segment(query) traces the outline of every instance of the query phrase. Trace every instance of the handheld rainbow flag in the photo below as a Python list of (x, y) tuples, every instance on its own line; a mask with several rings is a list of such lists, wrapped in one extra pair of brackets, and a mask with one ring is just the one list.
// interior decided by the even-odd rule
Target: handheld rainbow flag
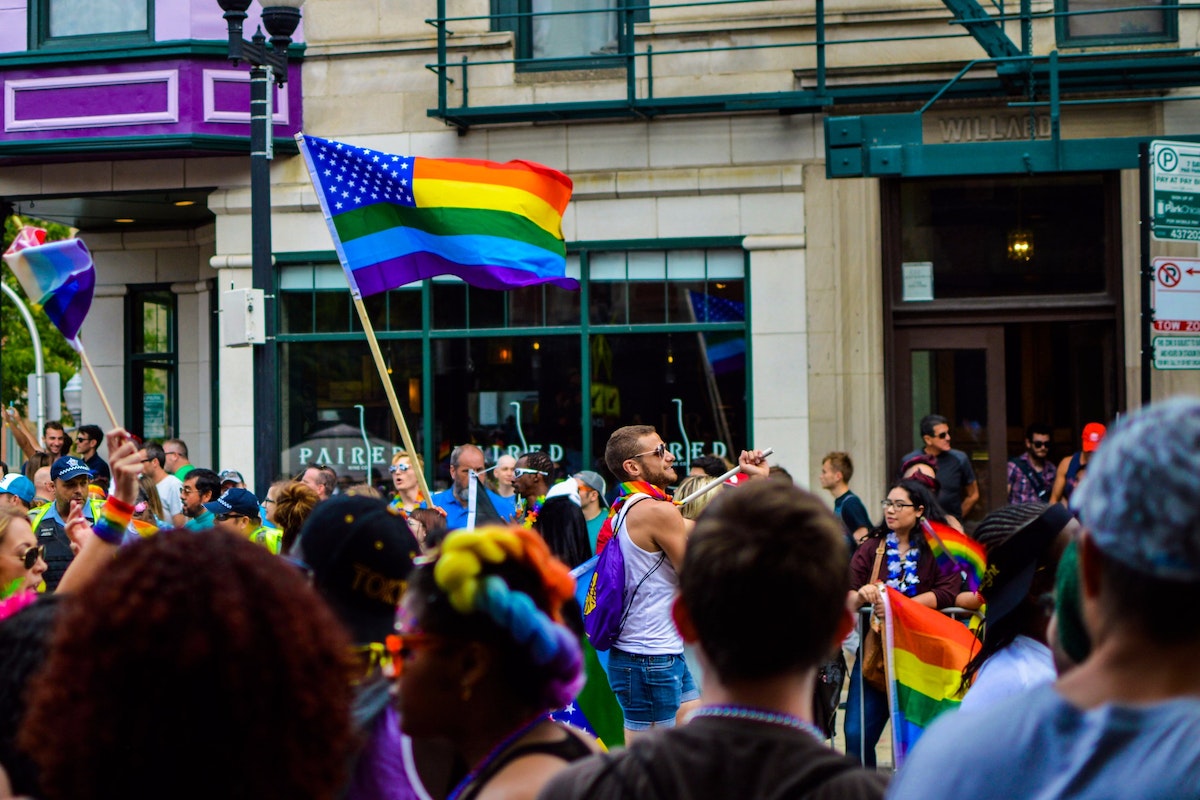
[(395, 155), (301, 134), (296, 135), (354, 297), (359, 299), (429, 277), (452, 274), (479, 288), (504, 290), (545, 283), (578, 290), (578, 281), (567, 277), (561, 221), (573, 188), (571, 180), (553, 169), (524, 160), (502, 163), (465, 159), (434, 159)]
[(895, 764), (897, 769), (923, 732), (936, 717), (957, 707), (962, 702), (959, 692), (963, 670), (979, 646), (978, 640), (964, 625), (893, 590), (882, 592), (885, 615), (884, 630), (887, 665), (889, 706), (891, 715)]
[(87, 248), (80, 239), (70, 239), (46, 243), (46, 230), (30, 226), (23, 226), (3, 257), (16, 276), (32, 304), (45, 310), (46, 314), (76, 351), (81, 351), (79, 332), (90, 308), (95, 288), (95, 270), (92, 258)]
[(964, 572), (969, 591), (978, 591), (986, 571), (987, 563), (986, 550), (983, 545), (944, 524), (923, 519), (921, 523), (931, 550), (935, 557), (940, 568), (944, 571), (952, 569)]

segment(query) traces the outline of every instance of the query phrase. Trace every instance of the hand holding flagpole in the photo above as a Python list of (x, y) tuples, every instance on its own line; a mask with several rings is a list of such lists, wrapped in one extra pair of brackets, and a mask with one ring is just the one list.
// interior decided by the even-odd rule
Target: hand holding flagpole
[[(743, 465), (739, 465), (728, 471), (710, 482), (686, 497), (682, 499), (675, 500), (675, 505), (683, 505), (712, 490), (721, 485), (735, 475), (743, 471)], [(769, 447), (761, 451), (761, 457), (764, 459), (774, 453), (772, 448)]]

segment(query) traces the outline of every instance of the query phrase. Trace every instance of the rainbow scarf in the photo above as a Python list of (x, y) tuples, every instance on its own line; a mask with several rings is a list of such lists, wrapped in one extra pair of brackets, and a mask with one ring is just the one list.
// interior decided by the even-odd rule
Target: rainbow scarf
[(671, 498), (660, 488), (644, 481), (631, 481), (621, 483), (619, 487), (619, 493), (612, 505), (597, 537), (596, 556), (601, 553), (614, 534), (613, 526), (615, 518), (628, 497), (634, 494), (646, 494), (656, 500), (671, 502)]
[(545, 283), (578, 290), (578, 281), (567, 277), (562, 219), (574, 185), (559, 171), (527, 161), (500, 163), (468, 159), (435, 159), (395, 155), (297, 133), (298, 142), (354, 298), (365, 297), (438, 275), (455, 275), (474, 287), (503, 290)]
[(987, 560), (986, 551), (983, 545), (944, 524), (923, 519), (921, 524), (931, 551), (942, 571), (962, 571), (965, 575), (969, 591), (976, 593), (986, 572)]
[(71, 239), (46, 243), (46, 230), (26, 225), (20, 230), (3, 257), (19, 281), (26, 294), (35, 307), (42, 308), (75, 350), (80, 351), (79, 332), (90, 308), (95, 288), (95, 270), (92, 258), (87, 248), (80, 239)]
[(892, 723), (895, 764), (897, 768), (931, 722), (938, 716), (958, 707), (962, 699), (959, 693), (963, 670), (981, 644), (964, 625), (893, 590), (882, 592), (885, 615), (884, 627), (888, 684), (888, 697)]

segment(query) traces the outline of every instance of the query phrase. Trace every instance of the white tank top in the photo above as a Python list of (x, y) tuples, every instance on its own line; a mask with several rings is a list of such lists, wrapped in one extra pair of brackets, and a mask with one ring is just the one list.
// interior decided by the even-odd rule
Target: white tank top
[[(685, 646), (670, 614), (678, 582), (678, 576), (669, 558), (665, 558), (662, 551), (648, 552), (636, 545), (628, 535), (625, 518), (623, 514), (614, 537), (624, 558), (626, 596), (633, 594), (635, 588), (641, 583), (630, 605), (624, 626), (614, 646), (626, 652), (641, 655), (682, 654)], [(635, 494), (626, 499), (627, 504), (632, 502), (641, 495)]]

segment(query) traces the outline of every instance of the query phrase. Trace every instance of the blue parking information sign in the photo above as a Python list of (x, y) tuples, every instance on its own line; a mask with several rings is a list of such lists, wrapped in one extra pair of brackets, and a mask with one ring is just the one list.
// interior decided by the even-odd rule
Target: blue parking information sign
[(1152, 199), (1151, 221), (1153, 238), (1163, 241), (1200, 241), (1200, 144), (1157, 140), (1150, 143)]

